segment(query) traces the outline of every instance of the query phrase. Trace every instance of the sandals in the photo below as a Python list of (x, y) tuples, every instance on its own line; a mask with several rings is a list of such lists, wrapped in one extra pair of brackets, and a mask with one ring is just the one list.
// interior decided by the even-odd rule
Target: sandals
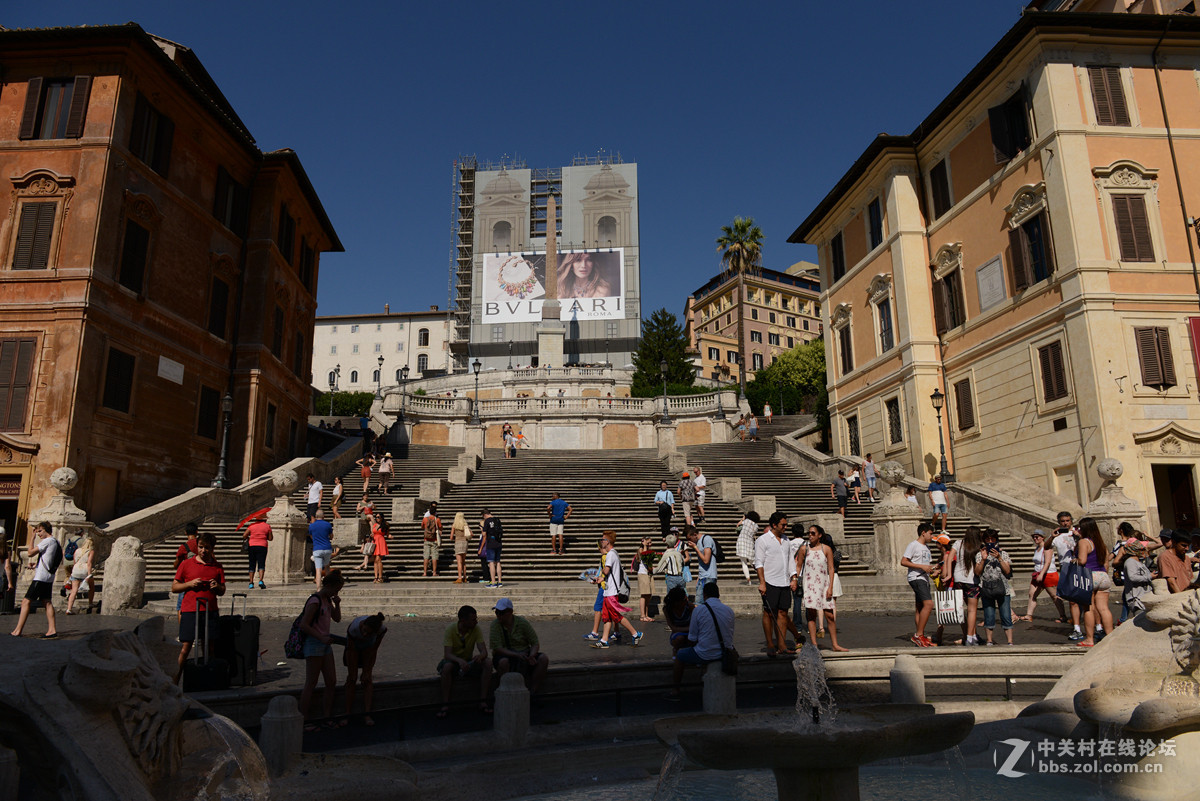
[(374, 726), (375, 722), (371, 716), (365, 715), (363, 719), (363, 724), (366, 726)]

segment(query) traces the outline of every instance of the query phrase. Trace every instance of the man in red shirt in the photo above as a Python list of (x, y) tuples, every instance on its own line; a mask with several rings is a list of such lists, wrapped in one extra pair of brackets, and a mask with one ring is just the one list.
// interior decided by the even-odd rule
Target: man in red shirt
[(1166, 579), (1170, 593), (1179, 593), (1191, 588), (1193, 581), (1193, 576), (1188, 555), (1189, 542), (1185, 532), (1174, 532), (1168, 546), (1158, 558), (1158, 577)]
[(197, 637), (197, 606), (207, 610), (206, 624), (199, 632), (199, 638), (211, 645), (216, 638), (218, 614), (217, 597), (225, 593), (225, 579), (222, 566), (214, 558), (215, 536), (209, 532), (204, 532), (198, 539), (196, 557), (183, 560), (176, 573), (171, 590), (183, 594), (181, 610), (179, 640), (182, 644), (174, 681), (178, 684), (182, 676), (184, 664)]
[[(194, 557), (197, 552), (198, 525), (190, 521), (185, 527), (187, 537), (186, 542), (179, 547), (176, 553), (173, 570), (177, 571), (184, 561)], [(177, 593), (177, 622), (180, 618), (183, 598), (183, 593)]]

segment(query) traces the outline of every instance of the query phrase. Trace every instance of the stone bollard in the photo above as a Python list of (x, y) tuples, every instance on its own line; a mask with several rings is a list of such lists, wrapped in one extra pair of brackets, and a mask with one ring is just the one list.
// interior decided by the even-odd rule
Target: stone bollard
[(0, 747), (0, 801), (18, 801), (18, 786), (20, 773), (19, 764), (16, 752), (11, 749)]
[(895, 663), (889, 674), (891, 695), (890, 696), (891, 703), (900, 704), (924, 704), (926, 700), (924, 675), (915, 657), (911, 654), (901, 653), (896, 656)]
[(308, 533), (308, 525), (306, 512), (297, 507), (291, 500), (291, 494), (299, 484), (299, 477), (292, 469), (282, 468), (273, 472), (271, 480), (276, 492), (275, 504), (267, 514), (267, 522), (272, 528), (274, 538), (267, 552), (266, 580), (278, 584), (291, 584), (304, 583), (307, 554), (306, 542)]
[(530, 694), (525, 685), (523, 676), (517, 671), (510, 671), (502, 676), (495, 694), (494, 717), (494, 730), (501, 741), (512, 747), (522, 747), (525, 743), (530, 723)]
[(702, 702), (704, 714), (714, 714), (731, 715), (737, 713), (736, 698), (736, 676), (731, 676), (724, 673), (719, 660), (714, 662), (710, 662), (705, 666), (702, 682)]
[(369, 524), (365, 517), (356, 516), (332, 519), (332, 545), (345, 550), (358, 548), (370, 530)]
[(299, 759), (302, 749), (304, 718), (299, 711), (297, 699), (290, 695), (278, 695), (271, 699), (267, 711), (261, 719), (261, 726), (258, 743), (271, 775), (280, 777)]
[(114, 542), (110, 553), (104, 564), (104, 576), (102, 600), (104, 614), (118, 614), (124, 610), (141, 608), (146, 576), (146, 561), (142, 555), (142, 544), (135, 536), (125, 536), (119, 538)]

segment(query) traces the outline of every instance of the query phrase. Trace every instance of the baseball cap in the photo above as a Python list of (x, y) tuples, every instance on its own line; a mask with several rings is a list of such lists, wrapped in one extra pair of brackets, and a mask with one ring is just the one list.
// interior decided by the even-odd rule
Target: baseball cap
[(935, 541), (942, 545), (949, 545), (952, 539), (946, 534), (941, 534), (935, 537)]
[(684, 471), (682, 474), (682, 477), (690, 477), (690, 473), (688, 471)]
[(496, 603), (493, 608), (496, 611), (513, 611), (513, 605), (511, 599), (507, 598), (501, 598)]
[(1032, 535), (1042, 537), (1044, 540), (1045, 534), (1044, 529), (1036, 528), (1032, 531)]
[(1167, 528), (1165, 528), (1160, 531), (1160, 539), (1165, 540), (1174, 540), (1174, 530)]

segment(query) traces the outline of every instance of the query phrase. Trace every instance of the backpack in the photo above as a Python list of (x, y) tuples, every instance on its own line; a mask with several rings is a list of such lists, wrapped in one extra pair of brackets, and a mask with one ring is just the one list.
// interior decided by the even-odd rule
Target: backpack
[(712, 544), (712, 550), (711, 559), (716, 563), (721, 563), (725, 561), (725, 554), (723, 549), (715, 538), (710, 535), (706, 535)]
[(1002, 569), (998, 559), (986, 559), (981, 576), (981, 593), (984, 598), (995, 600), (1004, 598), (1007, 592)]
[(284, 653), (287, 658), (304, 659), (304, 644), (307, 636), (301, 628), (303, 618), (309, 601), (319, 595), (315, 593), (306, 600), (304, 608), (294, 621), (284, 644)]
[(617, 592), (617, 600), (621, 603), (625, 603), (629, 601), (630, 593), (630, 586), (625, 571), (618, 561), (617, 566), (619, 573), (616, 580)]
[(69, 540), (66, 546), (64, 553), (64, 558), (69, 561), (73, 561), (79, 545), (80, 539)]
[[(50, 552), (49, 560), (45, 565), (47, 570), (53, 579), (61, 563), (63, 556), (63, 550), (56, 540), (49, 550)], [(38, 562), (39, 564), (47, 552), (43, 551), (39, 553)]]

